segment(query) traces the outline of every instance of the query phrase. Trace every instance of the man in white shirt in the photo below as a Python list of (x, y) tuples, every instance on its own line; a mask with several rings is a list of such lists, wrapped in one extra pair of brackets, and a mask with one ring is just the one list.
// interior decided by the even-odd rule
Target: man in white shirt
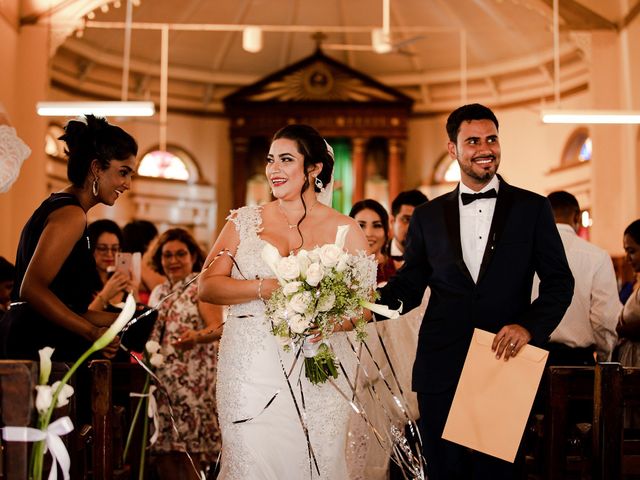
[[(556, 191), (547, 196), (551, 204), (555, 220), (575, 282), (573, 299), (558, 327), (552, 332), (548, 346), (550, 352), (548, 365), (567, 365), (571, 366), (594, 365), (594, 349), (599, 361), (609, 361), (617, 339), (616, 329), (617, 319), (622, 306), (619, 299), (615, 274), (611, 258), (607, 252), (581, 238), (577, 234), (580, 223), (580, 209), (577, 199), (571, 194), (565, 191)], [(538, 280), (536, 276), (532, 298), (536, 298), (538, 291)]]
[(403, 256), (405, 250), (407, 233), (411, 217), (416, 207), (428, 201), (428, 197), (420, 191), (416, 189), (400, 192), (392, 202), (391, 209), (390, 223), (393, 236), (390, 245), (390, 255), (394, 262), (397, 271), (404, 263)]

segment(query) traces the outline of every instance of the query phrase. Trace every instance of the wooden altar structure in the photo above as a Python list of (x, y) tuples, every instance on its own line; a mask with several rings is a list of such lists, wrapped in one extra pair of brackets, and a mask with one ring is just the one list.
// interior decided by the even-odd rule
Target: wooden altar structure
[(375, 138), (384, 138), (386, 142), (388, 193), (391, 200), (402, 190), (403, 169), (408, 120), (414, 100), (396, 89), (391, 88), (352, 68), (327, 56), (319, 48), (315, 53), (253, 84), (240, 89), (224, 99), (225, 111), (230, 120), (230, 132), (233, 160), (234, 209), (245, 203), (247, 181), (258, 168), (258, 157), (265, 159), (271, 136), (282, 126), (292, 123), (304, 123), (312, 125), (326, 138), (337, 137), (349, 139), (351, 148), (351, 157), (354, 180), (352, 202), (358, 201), (364, 197), (365, 175), (365, 154), (368, 143)]

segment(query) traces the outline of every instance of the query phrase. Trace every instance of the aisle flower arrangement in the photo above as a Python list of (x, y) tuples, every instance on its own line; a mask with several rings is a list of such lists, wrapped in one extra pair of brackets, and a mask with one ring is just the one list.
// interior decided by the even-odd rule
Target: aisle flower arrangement
[[(154, 340), (148, 340), (145, 345), (144, 357), (143, 361), (147, 373), (142, 393), (130, 393), (130, 396), (139, 398), (131, 423), (123, 452), (123, 462), (126, 462), (134, 430), (143, 406), (146, 413), (143, 418), (142, 433), (142, 444), (141, 453), (139, 461), (139, 479), (142, 480), (144, 476), (147, 442), (148, 439), (150, 445), (154, 444), (158, 437), (159, 432), (157, 404), (154, 394), (157, 388), (155, 385), (151, 385), (151, 373), (152, 369), (162, 366), (165, 360), (165, 356), (161, 351), (160, 344)], [(151, 438), (148, 438), (149, 426), (149, 419), (153, 419), (154, 429)]]
[(347, 252), (344, 247), (349, 225), (339, 226), (335, 243), (281, 257), (275, 246), (267, 243), (262, 251), (262, 258), (271, 269), (281, 285), (266, 302), (266, 314), (272, 323), (272, 333), (277, 337), (284, 349), (301, 348), (305, 358), (305, 376), (314, 384), (324, 383), (330, 378), (338, 378), (338, 371), (335, 355), (330, 346), (330, 337), (345, 322), (352, 321), (355, 326), (357, 340), (363, 341), (365, 337), (364, 308), (391, 318), (399, 317), (399, 312), (380, 305), (374, 304), (377, 266), (374, 257), (361, 252), (355, 255)]
[(56, 479), (58, 464), (62, 471), (64, 480), (69, 480), (70, 458), (60, 436), (73, 431), (73, 425), (69, 417), (63, 417), (50, 424), (54, 409), (66, 405), (74, 389), (68, 385), (68, 381), (82, 364), (94, 353), (104, 348), (111, 343), (122, 329), (131, 319), (135, 313), (136, 303), (132, 295), (128, 295), (124, 307), (118, 317), (102, 336), (95, 341), (80, 357), (72, 366), (62, 379), (49, 387), (48, 382), (52, 366), (51, 359), (54, 349), (50, 347), (45, 347), (39, 351), (40, 359), (40, 371), (35, 404), (38, 412), (37, 429), (26, 427), (3, 427), (3, 439), (10, 441), (36, 441), (31, 453), (30, 468), (30, 480), (41, 480), (43, 475), (44, 455), (48, 449), (52, 458), (52, 465), (49, 479)]

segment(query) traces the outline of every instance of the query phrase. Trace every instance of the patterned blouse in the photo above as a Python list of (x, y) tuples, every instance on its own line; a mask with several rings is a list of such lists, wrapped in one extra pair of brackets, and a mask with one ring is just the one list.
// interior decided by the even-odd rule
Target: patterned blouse
[(197, 282), (192, 283), (183, 291), (184, 285), (197, 274), (194, 273), (172, 286), (168, 281), (154, 288), (150, 298), (150, 304), (154, 305), (161, 299), (173, 292), (179, 292), (165, 301), (159, 308), (159, 315), (150, 338), (157, 341), (161, 346), (161, 353), (165, 355), (165, 362), (156, 369), (156, 373), (169, 393), (179, 436), (173, 431), (166, 396), (156, 391), (159, 416), (159, 437), (151, 448), (153, 452), (164, 453), (188, 450), (189, 454), (197, 454), (203, 462), (215, 462), (221, 447), (221, 440), (217, 419), (215, 395), (216, 383), (217, 347), (218, 341), (207, 344), (197, 344), (191, 349), (181, 351), (172, 347), (173, 343), (188, 329), (199, 330), (206, 326), (198, 311)]

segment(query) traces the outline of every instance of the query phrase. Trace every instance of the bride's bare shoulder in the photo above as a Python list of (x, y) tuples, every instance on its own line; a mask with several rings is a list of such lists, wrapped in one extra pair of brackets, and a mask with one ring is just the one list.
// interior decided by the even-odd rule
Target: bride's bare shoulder
[(333, 208), (323, 205), (322, 204), (318, 210), (318, 217), (322, 224), (327, 225), (336, 226), (348, 224), (350, 225), (352, 224), (357, 225), (354, 220), (350, 217), (341, 213)]

